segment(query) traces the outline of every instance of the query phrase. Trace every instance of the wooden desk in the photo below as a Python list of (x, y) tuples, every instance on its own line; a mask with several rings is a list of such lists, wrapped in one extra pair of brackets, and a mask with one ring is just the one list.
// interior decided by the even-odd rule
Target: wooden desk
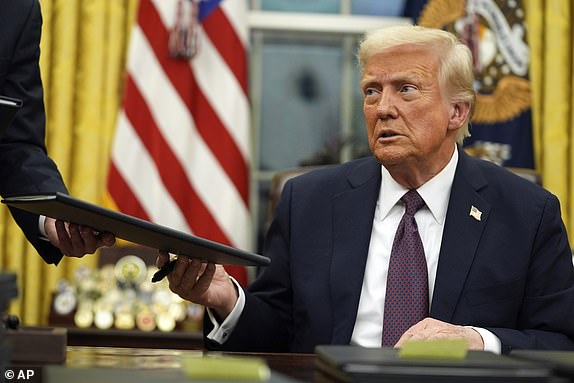
[(102, 330), (91, 328), (84, 329), (83, 328), (67, 328), (67, 346), (74, 346), (113, 347), (146, 348), (194, 350), (199, 350), (203, 349), (203, 342), (202, 333), (196, 332), (187, 332), (183, 331), (165, 332), (156, 331), (150, 332), (145, 332), (134, 330)]
[[(154, 363), (153, 358), (159, 355), (169, 356), (176, 355), (176, 359), (188, 352), (203, 352), (204, 348), (202, 334), (193, 332), (171, 332), (173, 333), (132, 331), (126, 330), (107, 330), (68, 328), (68, 351), (67, 355), (68, 361), (73, 366), (83, 359), (93, 361), (97, 359), (107, 360), (110, 356), (135, 355), (144, 361), (151, 358), (149, 362)], [(235, 353), (241, 355), (264, 357), (271, 369), (304, 381), (312, 381), (314, 357), (312, 354), (260, 353)], [(121, 357), (117, 362), (131, 364), (140, 362)], [(174, 350), (187, 350), (180, 353), (173, 354)], [(128, 348), (135, 348), (138, 350), (132, 350)]]
[[(132, 348), (98, 347), (68, 346), (67, 351), (66, 369), (85, 369), (90, 372), (101, 368), (103, 374), (111, 374), (108, 369), (117, 369), (119, 375), (128, 376), (125, 370), (138, 370), (139, 372), (133, 375), (135, 379), (141, 375), (154, 376), (160, 373), (164, 373), (159, 381), (177, 381), (181, 376), (181, 357), (185, 355), (201, 355), (205, 352), (198, 350), (179, 350)], [(228, 355), (236, 355), (260, 357), (266, 360), (272, 371), (301, 382), (313, 382), (315, 356), (311, 354), (293, 354), (283, 353), (279, 354), (253, 353), (224, 353)], [(62, 373), (61, 368), (53, 368), (47, 370), (49, 377), (55, 373), (55, 378)], [(127, 383), (118, 376), (112, 380)], [(101, 381), (109, 381), (100, 376)]]

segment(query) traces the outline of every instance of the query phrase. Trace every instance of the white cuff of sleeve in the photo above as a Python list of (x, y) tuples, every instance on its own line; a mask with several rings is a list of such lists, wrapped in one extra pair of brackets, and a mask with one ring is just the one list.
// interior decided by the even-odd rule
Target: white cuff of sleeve
[(45, 230), (45, 224), (46, 216), (40, 215), (39, 218), (38, 225), (40, 236), (40, 238), (44, 240), (48, 240), (48, 238), (47, 234)]
[(483, 339), (484, 347), (484, 351), (488, 351), (497, 354), (501, 354), (501, 342), (499, 338), (491, 332), (485, 329), (472, 326), (469, 326), (479, 333)]
[(207, 338), (220, 344), (223, 344), (229, 337), (236, 326), (243, 310), (245, 305), (245, 295), (243, 289), (233, 277), (229, 277), (234, 284), (238, 291), (239, 296), (235, 306), (231, 312), (221, 324), (218, 323), (211, 309), (207, 308), (207, 312), (210, 320), (214, 327), (211, 332), (207, 335)]

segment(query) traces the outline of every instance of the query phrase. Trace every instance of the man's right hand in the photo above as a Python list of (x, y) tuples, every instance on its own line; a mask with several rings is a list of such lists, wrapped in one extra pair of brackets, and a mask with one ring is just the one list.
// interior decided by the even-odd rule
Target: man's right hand
[[(210, 263), (203, 263), (199, 260), (184, 256), (180, 256), (177, 260), (174, 268), (172, 272), (168, 274), (169, 287), (171, 291), (177, 294), (182, 298), (198, 304), (204, 305), (215, 311), (221, 320), (225, 319), (233, 309), (238, 299), (238, 293), (235, 286), (223, 266)], [(155, 265), (160, 268), (169, 261), (169, 254), (165, 252), (160, 251)]]

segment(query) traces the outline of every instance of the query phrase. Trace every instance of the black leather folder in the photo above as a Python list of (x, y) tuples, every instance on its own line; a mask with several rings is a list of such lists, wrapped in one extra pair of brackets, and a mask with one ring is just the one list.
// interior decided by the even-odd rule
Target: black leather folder
[(399, 358), (399, 350), (390, 348), (368, 348), (353, 346), (324, 345), (316, 347), (316, 382), (390, 382), (394, 383), (409, 382), (440, 383), (447, 382), (474, 382), (478, 383), (519, 382), (551, 382), (552, 374), (549, 369), (539, 364), (526, 362), (488, 352), (474, 351), (468, 351), (466, 358), (458, 360), (446, 359), (411, 359)]
[(5, 197), (2, 201), (4, 204), (33, 213), (91, 227), (100, 232), (106, 231), (113, 233), (117, 237), (134, 243), (169, 252), (173, 254), (182, 255), (200, 259), (206, 262), (226, 265), (249, 266), (265, 266), (271, 263), (269, 258), (253, 253), (228, 246), (128, 215), (98, 206), (62, 193), (57, 192), (48, 194)]
[(0, 139), (4, 132), (11, 123), (16, 113), (22, 106), (22, 101), (18, 99), (0, 96)]
[(570, 382), (574, 382), (574, 351), (539, 350), (513, 350), (510, 354), (510, 356), (523, 360), (539, 363), (551, 369), (556, 375), (566, 379)]

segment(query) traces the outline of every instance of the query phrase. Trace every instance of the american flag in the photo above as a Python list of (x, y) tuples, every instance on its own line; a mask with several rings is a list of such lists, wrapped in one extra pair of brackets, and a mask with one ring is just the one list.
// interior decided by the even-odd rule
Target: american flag
[[(249, 208), (250, 137), (247, 72), (247, 13), (245, 0), (140, 0), (137, 22), (131, 34), (123, 106), (119, 116), (113, 145), (108, 180), (108, 193), (119, 211), (228, 245), (248, 250), (251, 246), (251, 218)], [(225, 267), (244, 286), (247, 281), (245, 269), (240, 267)], [(185, 43), (189, 43), (187, 52), (181, 52)]]

